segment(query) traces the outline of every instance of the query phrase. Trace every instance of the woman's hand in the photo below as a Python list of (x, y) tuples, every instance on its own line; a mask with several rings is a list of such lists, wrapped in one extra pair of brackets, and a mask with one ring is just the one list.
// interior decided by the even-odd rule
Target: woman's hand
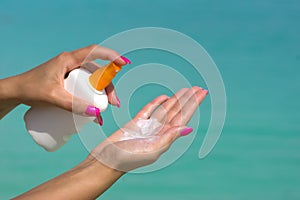
[[(72, 112), (79, 114), (97, 115), (100, 111), (98, 108), (93, 107), (90, 102), (87, 102), (82, 99), (73, 96), (64, 89), (64, 78), (68, 73), (78, 67), (86, 65), (88, 69), (96, 70), (95, 69), (96, 64), (92, 64), (92, 69), (90, 62), (96, 59), (109, 60), (115, 62), (117, 65), (122, 66), (131, 62), (129, 60), (121, 56), (116, 52), (110, 49), (96, 45), (93, 45), (70, 52), (64, 52), (31, 70), (19, 75), (5, 79), (0, 80), (0, 93), (2, 94), (0, 98), (0, 119), (8, 112), (17, 105), (22, 103), (28, 105), (33, 106), (45, 104), (51, 104)], [(113, 85), (111, 83), (106, 89), (108, 97), (109, 103), (116, 106), (120, 106), (120, 103), (116, 95)]]
[[(208, 92), (198, 87), (194, 87), (190, 89), (183, 89), (176, 93), (173, 97), (161, 96), (158, 97), (148, 104), (127, 124), (124, 127), (113, 134), (92, 151), (88, 158), (81, 163), (65, 173), (49, 181), (44, 183), (21, 195), (15, 198), (16, 200), (53, 199), (95, 199), (103, 193), (127, 171), (146, 165), (150, 164), (158, 159), (161, 154), (166, 151), (175, 140), (181, 136), (189, 134), (193, 129), (185, 126), (188, 122), (199, 105), (205, 97)], [(128, 135), (125, 133), (131, 130), (135, 132), (141, 131), (139, 124), (140, 120), (148, 120), (146, 119), (157, 120), (163, 125), (158, 130), (154, 129), (154, 135), (145, 138), (131, 139), (127, 139)]]
[[(144, 107), (134, 118), (134, 119), (113, 134), (91, 152), (88, 159), (97, 159), (102, 163), (113, 169), (125, 172), (153, 163), (170, 147), (173, 142), (181, 136), (187, 135), (192, 132), (192, 128), (186, 126), (195, 111), (207, 94), (208, 91), (198, 87), (193, 87), (189, 89), (185, 88), (177, 92), (173, 97), (169, 98), (166, 96), (160, 96), (155, 99)], [(155, 129), (153, 134), (144, 137), (130, 138), (130, 131), (137, 135), (138, 131), (142, 132), (141, 128), (138, 124), (140, 120), (148, 120), (146, 119), (156, 120), (162, 124), (160, 127)]]

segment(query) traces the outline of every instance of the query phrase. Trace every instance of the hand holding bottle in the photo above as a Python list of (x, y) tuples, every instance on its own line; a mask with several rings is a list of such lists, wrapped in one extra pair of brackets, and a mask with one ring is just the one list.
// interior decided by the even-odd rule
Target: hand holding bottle
[[(64, 52), (44, 63), (22, 74), (1, 80), (0, 89), (1, 94), (3, 94), (2, 98), (0, 99), (2, 103), (0, 109), (0, 118), (4, 117), (8, 112), (21, 103), (32, 106), (47, 105), (47, 104), (56, 106), (66, 110), (77, 114), (86, 115), (84, 114), (95, 116), (98, 110), (89, 102), (77, 97), (72, 96), (71, 94), (64, 89), (64, 79), (67, 74), (73, 70), (83, 65), (88, 65), (88, 63), (96, 59), (109, 60), (120, 66), (130, 63), (129, 60), (121, 56), (113, 50), (96, 45), (92, 45), (70, 52)], [(116, 95), (116, 93), (112, 84), (110, 84), (105, 89), (107, 94), (109, 103), (116, 106), (121, 105)], [(4, 101), (9, 102), (6, 107)]]

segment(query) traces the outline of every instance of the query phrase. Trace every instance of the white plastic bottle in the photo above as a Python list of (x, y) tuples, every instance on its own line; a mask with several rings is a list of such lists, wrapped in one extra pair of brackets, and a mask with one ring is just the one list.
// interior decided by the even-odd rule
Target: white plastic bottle
[[(96, 117), (83, 116), (75, 114), (54, 106), (38, 106), (34, 107), (31, 107), (26, 113), (24, 117), (26, 128), (31, 136), (33, 137), (34, 141), (48, 151), (55, 151), (67, 142), (73, 134), (78, 133), (82, 128), (84, 124), (92, 122)], [(110, 83), (112, 79), (121, 68), (113, 63), (109, 63), (111, 64), (99, 69), (92, 74), (88, 71), (82, 68), (76, 69), (70, 72), (69, 76), (65, 79), (64, 86), (66, 90), (75, 96), (82, 98), (96, 106), (103, 112), (108, 107), (108, 99), (104, 88)]]

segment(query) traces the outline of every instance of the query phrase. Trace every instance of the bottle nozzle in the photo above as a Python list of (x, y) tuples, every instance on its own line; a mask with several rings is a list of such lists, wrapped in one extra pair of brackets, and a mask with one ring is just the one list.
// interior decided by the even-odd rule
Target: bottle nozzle
[(112, 80), (116, 75), (122, 68), (114, 63), (113, 61), (105, 66), (98, 69), (91, 75), (90, 75), (89, 79), (90, 83), (93, 87), (94, 88), (99, 91), (104, 89), (105, 88), (110, 84)]

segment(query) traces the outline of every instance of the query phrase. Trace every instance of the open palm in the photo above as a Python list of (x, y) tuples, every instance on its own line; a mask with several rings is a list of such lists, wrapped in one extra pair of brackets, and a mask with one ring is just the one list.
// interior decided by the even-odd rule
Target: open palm
[[(195, 86), (189, 89), (185, 88), (178, 91), (175, 95), (170, 98), (164, 95), (157, 97), (140, 110), (134, 118), (122, 128), (117, 131), (109, 137), (92, 151), (90, 156), (96, 157), (101, 162), (115, 169), (126, 172), (155, 162), (160, 156), (164, 152), (168, 149), (175, 140), (181, 136), (184, 136), (192, 132), (192, 128), (186, 126), (199, 105), (207, 95), (208, 91)], [(148, 122), (155, 121), (154, 125), (150, 127), (146, 134), (140, 124), (141, 121)]]

